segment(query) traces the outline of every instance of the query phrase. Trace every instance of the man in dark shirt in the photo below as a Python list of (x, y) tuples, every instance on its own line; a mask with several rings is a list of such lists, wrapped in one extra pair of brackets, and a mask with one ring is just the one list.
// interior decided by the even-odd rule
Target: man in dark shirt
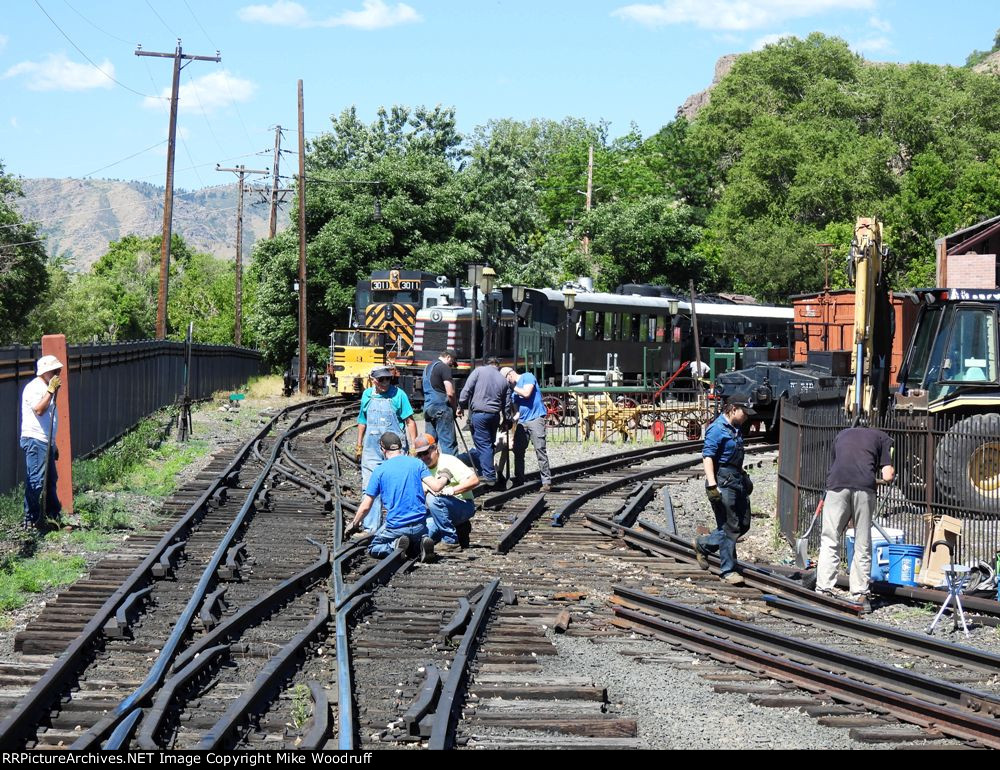
[(836, 438), (833, 449), (833, 460), (827, 480), (816, 588), (818, 592), (833, 596), (839, 562), (840, 539), (849, 521), (853, 517), (855, 528), (855, 541), (854, 556), (850, 569), (850, 592), (854, 601), (860, 603), (868, 597), (871, 567), (871, 524), (876, 498), (876, 477), (890, 483), (895, 477), (891, 454), (892, 441), (885, 432), (865, 427), (854, 427), (842, 431)]
[(497, 483), (497, 475), (494, 463), (494, 444), (497, 430), (501, 421), (501, 414), (508, 396), (509, 388), (507, 380), (501, 373), (498, 358), (489, 357), (485, 366), (476, 367), (460, 393), (458, 416), (462, 416), (465, 409), (469, 408), (475, 449), (470, 454), (474, 467), (483, 484), (492, 485)]
[(450, 349), (445, 349), (438, 358), (427, 366), (423, 374), (424, 414), (426, 432), (434, 436), (442, 452), (449, 455), (456, 455), (458, 452), (455, 422), (455, 412), (457, 405), (456, 391), (452, 379), (452, 369), (456, 360), (456, 352)]

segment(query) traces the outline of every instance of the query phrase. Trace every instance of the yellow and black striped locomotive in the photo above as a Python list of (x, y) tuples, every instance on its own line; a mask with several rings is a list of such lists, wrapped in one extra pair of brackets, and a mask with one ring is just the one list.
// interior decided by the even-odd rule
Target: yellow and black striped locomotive
[(412, 363), (414, 332), (417, 312), (420, 308), (424, 289), (437, 285), (437, 276), (430, 272), (395, 268), (375, 271), (366, 279), (357, 283), (352, 326), (383, 333), (387, 361), (401, 365)]

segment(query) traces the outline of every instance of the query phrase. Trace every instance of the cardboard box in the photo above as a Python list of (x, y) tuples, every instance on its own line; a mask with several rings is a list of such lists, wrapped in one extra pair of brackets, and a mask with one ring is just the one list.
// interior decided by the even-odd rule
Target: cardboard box
[[(935, 587), (942, 585), (945, 581), (945, 576), (942, 570), (942, 566), (951, 562), (952, 554), (957, 554), (958, 539), (962, 531), (962, 522), (958, 519), (948, 516), (942, 516), (934, 524), (933, 529), (929, 527), (930, 535), (925, 544), (921, 570), (917, 579), (919, 583), (926, 586)], [(952, 550), (940, 545), (932, 554), (931, 549), (932, 543), (942, 540), (947, 542)]]

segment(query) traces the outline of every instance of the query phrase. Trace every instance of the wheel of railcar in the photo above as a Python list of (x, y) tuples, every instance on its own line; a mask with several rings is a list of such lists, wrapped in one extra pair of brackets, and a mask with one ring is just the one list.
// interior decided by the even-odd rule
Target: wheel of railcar
[(990, 413), (970, 417), (959, 421), (947, 431), (936, 450), (934, 466), (936, 487), (943, 502), (957, 506), (971, 513), (984, 512), (995, 512), (1000, 510), (1000, 414)]
[(543, 398), (543, 404), (546, 410), (546, 423), (547, 427), (558, 427), (564, 424), (565, 415), (566, 409), (560, 397), (554, 396), (547, 396)]

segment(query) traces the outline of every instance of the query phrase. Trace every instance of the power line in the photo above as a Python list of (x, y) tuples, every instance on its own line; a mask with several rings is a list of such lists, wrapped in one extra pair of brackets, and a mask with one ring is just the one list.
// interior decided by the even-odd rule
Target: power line
[(45, 9), (38, 0), (33, 0), (36, 5), (63, 36), (93, 67), (107, 78), (119, 86), (132, 93), (145, 98), (163, 99), (163, 97), (157, 97), (142, 93), (128, 86), (106, 72), (99, 66), (74, 42)]
[(100, 32), (120, 42), (131, 45), (134, 41), (124, 39), (102, 28), (93, 22), (67, 1), (69, 0), (63, 0), (64, 4), (68, 7), (89, 25)]
[(152, 5), (149, 0), (145, 0), (146, 4), (161, 23), (174, 37), (178, 37), (175, 31), (169, 26)]
[(83, 177), (88, 177), (95, 174), (131, 159), (143, 154), (162, 145), (166, 144), (167, 140), (163, 140), (133, 154), (83, 175)]

